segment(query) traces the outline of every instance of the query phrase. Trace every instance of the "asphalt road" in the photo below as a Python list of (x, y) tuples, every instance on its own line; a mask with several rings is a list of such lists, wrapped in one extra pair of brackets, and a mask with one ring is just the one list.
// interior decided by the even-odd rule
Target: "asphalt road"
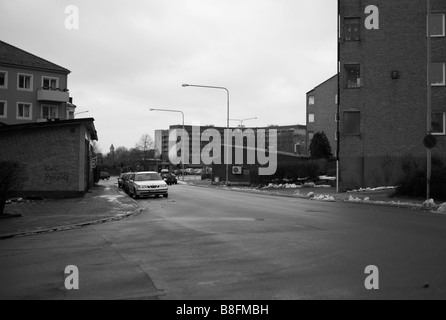
[[(412, 210), (353, 204), (317, 202), (306, 200), (178, 185), (171, 187), (169, 199), (142, 199), (137, 201), (147, 209), (138, 215), (118, 222), (108, 223), (69, 231), (0, 241), (0, 299), (210, 299), (249, 299), (446, 299), (446, 216)], [(80, 289), (67, 291), (64, 286), (64, 268), (70, 264), (79, 267)], [(365, 268), (373, 264), (379, 268), (379, 290), (366, 290), (364, 283), (366, 279)]]

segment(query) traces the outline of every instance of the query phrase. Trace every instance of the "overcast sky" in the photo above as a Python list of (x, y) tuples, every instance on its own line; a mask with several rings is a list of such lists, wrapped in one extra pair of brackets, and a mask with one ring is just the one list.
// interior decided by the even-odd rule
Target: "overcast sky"
[[(246, 126), (305, 124), (305, 104), (306, 93), (336, 73), (336, 29), (337, 0), (323, 0), (119, 0), (0, 0), (0, 28), (1, 40), (69, 69), (68, 88), (77, 108), (76, 112), (90, 111), (77, 117), (94, 117), (102, 153), (108, 153), (111, 144), (132, 148), (143, 134), (149, 133), (153, 138), (155, 129), (168, 129), (169, 125), (181, 124), (181, 114), (150, 112), (148, 108), (179, 109), (185, 112), (186, 124), (226, 126), (226, 91), (196, 88), (181, 88), (183, 83), (228, 87), (230, 94), (230, 118), (241, 119), (255, 117), (259, 119), (245, 122)], [(68, 5), (75, 5), (79, 11), (79, 30), (69, 30), (64, 26), (68, 15), (64, 12)]]

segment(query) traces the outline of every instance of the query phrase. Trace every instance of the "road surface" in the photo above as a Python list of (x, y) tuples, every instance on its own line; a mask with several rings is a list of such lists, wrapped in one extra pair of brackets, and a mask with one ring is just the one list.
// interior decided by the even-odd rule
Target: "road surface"
[[(86, 227), (69, 231), (11, 239), (0, 241), (0, 299), (232, 299), (265, 300), (280, 299), (446, 299), (446, 216), (413, 210), (353, 204), (316, 202), (307, 200), (178, 185), (170, 187), (169, 199), (141, 199), (137, 202), (146, 209), (140, 214), (121, 221)], [(79, 290), (66, 290), (64, 269), (69, 265), (76, 265), (79, 271)], [(372, 265), (379, 269), (379, 277), (374, 279), (380, 290), (367, 290), (365, 268)]]

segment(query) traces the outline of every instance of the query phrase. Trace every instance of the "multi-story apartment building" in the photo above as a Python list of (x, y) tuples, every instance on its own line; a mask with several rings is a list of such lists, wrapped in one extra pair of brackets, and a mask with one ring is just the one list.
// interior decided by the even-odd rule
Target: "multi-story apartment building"
[[(315, 133), (324, 132), (329, 140), (333, 155), (336, 155), (337, 143), (337, 108), (338, 86), (338, 78), (336, 74), (307, 93), (306, 98), (307, 131), (306, 138), (307, 138), (306, 145), (308, 149)], [(309, 149), (305, 151), (309, 153)]]
[(156, 130), (155, 133), (155, 149), (156, 151), (163, 161), (168, 161), (169, 145), (169, 130)]
[[(340, 0), (339, 5), (339, 54), (340, 82), (339, 91), (340, 147), (339, 151), (340, 169), (340, 188), (345, 189), (361, 186), (391, 185), (397, 183), (403, 173), (404, 163), (410, 159), (425, 167), (427, 150), (422, 141), (429, 131), (438, 139), (437, 147), (433, 149), (433, 155), (446, 161), (446, 67), (446, 39), (445, 26), (446, 0)], [(432, 123), (428, 123), (428, 115), (432, 115)], [(430, 74), (430, 83), (428, 83), (428, 69)], [(428, 15), (428, 3), (431, 11)], [(428, 31), (428, 16), (430, 22)]]
[(20, 124), (45, 121), (49, 119), (73, 119), (75, 106), (69, 102), (69, 93), (67, 87), (67, 78), (70, 71), (62, 67), (4, 42), (0, 40), (0, 122), (6, 124)]

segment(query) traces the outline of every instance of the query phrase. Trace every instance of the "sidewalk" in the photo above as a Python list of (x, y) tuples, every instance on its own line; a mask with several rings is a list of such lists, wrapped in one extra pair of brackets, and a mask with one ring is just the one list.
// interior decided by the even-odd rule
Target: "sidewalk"
[(423, 199), (404, 197), (393, 197), (395, 188), (382, 188), (362, 190), (347, 192), (337, 193), (336, 188), (330, 187), (297, 187), (289, 188), (273, 186), (260, 189), (242, 186), (224, 186), (213, 185), (210, 180), (204, 181), (187, 181), (186, 179), (185, 184), (201, 187), (212, 188), (217, 188), (230, 191), (241, 192), (248, 192), (252, 193), (279, 196), (301, 198), (318, 201), (333, 202), (344, 202), (362, 204), (367, 204), (405, 208), (417, 209), (436, 212), (437, 213), (444, 213), (445, 205), (440, 209), (442, 202), (437, 203), (427, 202)]
[(0, 218), (0, 240), (18, 236), (78, 228), (87, 225), (96, 224), (108, 221), (120, 220), (126, 217), (140, 212), (141, 210), (137, 202), (120, 191), (110, 182), (98, 182), (100, 183), (82, 198), (55, 200), (24, 200), (20, 202), (13, 202), (5, 207), (5, 217)]

